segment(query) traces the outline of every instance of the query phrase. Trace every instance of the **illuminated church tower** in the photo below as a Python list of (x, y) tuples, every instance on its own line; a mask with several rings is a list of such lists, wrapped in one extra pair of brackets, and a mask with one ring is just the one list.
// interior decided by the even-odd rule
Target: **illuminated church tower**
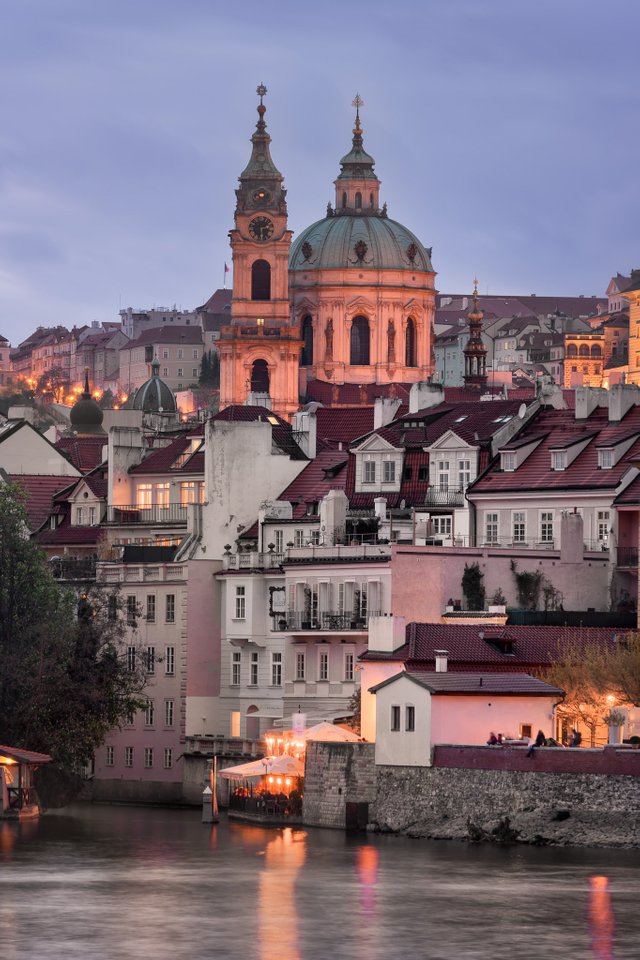
[(469, 328), (469, 338), (464, 349), (464, 383), (467, 388), (482, 390), (486, 387), (487, 380), (486, 361), (487, 350), (482, 339), (482, 326), (484, 315), (478, 304), (477, 279), (474, 286), (473, 306), (468, 314)]
[(273, 163), (269, 147), (271, 139), (266, 129), (264, 98), (266, 87), (262, 84), (256, 89), (260, 100), (257, 110), (259, 118), (252, 139), (252, 150), (249, 162), (239, 178), (239, 187), (236, 191), (235, 227), (229, 232), (233, 262), (233, 289), (230, 325), (222, 328), (218, 345), (220, 356), (220, 407), (248, 402), (264, 403), (286, 418), (298, 409), (298, 369), (302, 342), (297, 328), (290, 325), (288, 260), (292, 234), (288, 229), (286, 198), (282, 175)]

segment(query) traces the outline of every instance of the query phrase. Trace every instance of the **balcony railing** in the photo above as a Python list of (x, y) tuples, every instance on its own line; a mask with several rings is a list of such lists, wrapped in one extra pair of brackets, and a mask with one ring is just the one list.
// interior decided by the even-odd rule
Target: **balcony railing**
[(224, 567), (225, 570), (252, 570), (275, 569), (280, 568), (284, 560), (284, 554), (272, 552), (266, 553), (254, 551), (231, 554), (231, 553), (223, 555)]
[(617, 566), (619, 567), (638, 568), (638, 547), (617, 547)]
[(449, 507), (464, 506), (465, 502), (465, 492), (464, 488), (455, 488), (441, 489), (437, 487), (429, 487), (426, 494), (425, 505), (435, 507)]
[(92, 557), (86, 558), (54, 558), (49, 561), (49, 567), (55, 579), (63, 581), (95, 580), (96, 574), (96, 559)]
[(187, 518), (187, 505), (174, 503), (166, 506), (154, 505), (147, 506), (127, 505), (109, 506), (107, 510), (106, 523), (110, 525), (128, 526), (134, 524), (150, 525), (155, 524), (186, 524)]
[(374, 616), (381, 616), (380, 611), (370, 611), (364, 614), (353, 612), (325, 611), (312, 614), (299, 611), (290, 611), (272, 617), (272, 630), (277, 631), (287, 631), (291, 632), (306, 631), (336, 632), (351, 631), (366, 631), (369, 617)]
[(477, 545), (481, 547), (487, 547), (517, 549), (546, 550), (558, 550), (560, 546), (559, 541), (552, 539), (541, 540), (536, 538), (514, 539), (513, 536), (502, 537), (484, 538), (479, 534), (477, 538)]

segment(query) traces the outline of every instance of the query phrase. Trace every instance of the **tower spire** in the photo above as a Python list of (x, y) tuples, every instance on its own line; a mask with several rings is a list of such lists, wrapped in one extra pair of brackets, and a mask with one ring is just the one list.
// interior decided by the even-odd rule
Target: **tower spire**
[(473, 305), (468, 314), (469, 328), (469, 337), (464, 349), (464, 359), (465, 369), (464, 378), (465, 386), (474, 389), (483, 389), (487, 382), (486, 365), (486, 357), (487, 351), (482, 338), (482, 326), (484, 315), (478, 304), (478, 278), (474, 279)]

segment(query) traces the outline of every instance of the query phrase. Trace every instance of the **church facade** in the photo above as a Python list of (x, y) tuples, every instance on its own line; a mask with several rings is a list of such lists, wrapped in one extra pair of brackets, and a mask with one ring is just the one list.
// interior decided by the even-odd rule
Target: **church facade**
[(286, 193), (282, 177), (270, 156), (270, 137), (266, 130), (264, 98), (267, 89), (258, 86), (260, 101), (250, 160), (239, 179), (234, 228), (230, 233), (234, 269), (231, 323), (222, 329), (219, 343), (221, 376), (220, 405), (267, 402), (279, 415), (289, 417), (302, 405), (310, 379), (334, 384), (409, 384), (429, 378), (434, 372), (435, 273), (431, 263), (431, 253), (410, 230), (388, 216), (386, 204), (380, 204), (380, 182), (374, 170), (374, 159), (364, 150), (358, 98), (351, 150), (340, 160), (340, 172), (335, 182), (335, 202), (327, 207), (326, 216), (302, 231), (293, 244), (287, 221)]

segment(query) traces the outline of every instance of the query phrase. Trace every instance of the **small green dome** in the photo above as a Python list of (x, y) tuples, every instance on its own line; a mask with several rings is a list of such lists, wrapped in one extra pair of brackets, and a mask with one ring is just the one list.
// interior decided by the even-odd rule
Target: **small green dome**
[(102, 428), (103, 412), (91, 395), (87, 373), (85, 377), (85, 386), (84, 391), (70, 410), (70, 421), (73, 432), (78, 435), (104, 435), (106, 431)]
[(290, 249), (289, 267), (293, 270), (313, 270), (350, 267), (358, 269), (400, 269), (432, 272), (431, 250), (425, 247), (412, 232), (399, 223), (382, 215), (342, 215), (337, 212), (332, 216), (328, 216), (305, 229), (297, 238)]
[(145, 413), (175, 414), (177, 410), (176, 398), (168, 385), (159, 376), (159, 363), (155, 358), (152, 364), (152, 377), (140, 386), (124, 406), (128, 409), (141, 410)]

